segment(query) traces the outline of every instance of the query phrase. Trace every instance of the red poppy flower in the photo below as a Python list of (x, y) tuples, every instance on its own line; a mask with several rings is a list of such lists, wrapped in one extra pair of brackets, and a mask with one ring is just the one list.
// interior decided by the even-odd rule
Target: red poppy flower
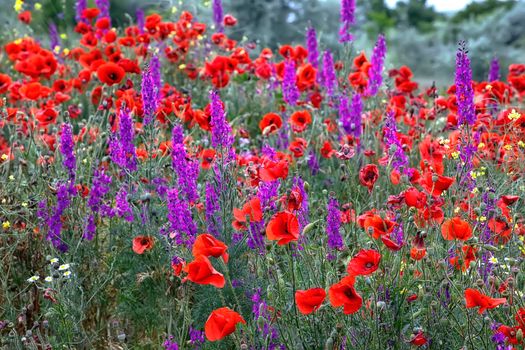
[(278, 240), (277, 245), (284, 245), (292, 241), (296, 241), (299, 236), (299, 225), (297, 217), (293, 214), (288, 212), (279, 212), (271, 219), (267, 226), (266, 231), (266, 235), (269, 240)]
[(454, 217), (454, 218), (446, 220), (442, 225), (441, 230), (442, 235), (445, 240), (452, 240), (456, 239), (464, 241), (469, 240), (472, 236), (472, 229), (469, 223), (465, 221), (458, 217)]
[(302, 315), (306, 315), (310, 314), (317, 310), (321, 305), (325, 299), (326, 293), (323, 288), (313, 288), (306, 290), (297, 290), (295, 294), (295, 300), (298, 308)]
[(375, 250), (362, 250), (351, 259), (348, 265), (347, 270), (348, 274), (353, 276), (364, 275), (370, 275), (378, 269), (381, 258), (381, 254)]
[(246, 324), (246, 323), (242, 316), (236, 312), (232, 310), (227, 307), (223, 307), (213, 311), (208, 318), (204, 326), (206, 338), (210, 341), (217, 341), (222, 339), (234, 332), (238, 323)]
[(418, 333), (414, 335), (410, 341), (411, 344), (419, 347), (424, 345), (427, 344), (428, 340), (427, 338), (422, 331), (419, 331)]
[(133, 239), (132, 246), (133, 251), (138, 254), (142, 254), (146, 251), (147, 251), (151, 250), (154, 246), (154, 241), (153, 237), (149, 236), (138, 236)]
[(486, 310), (495, 308), (500, 305), (504, 304), (507, 300), (504, 298), (492, 298), (479, 292), (478, 290), (469, 288), (470, 289), (466, 289), (464, 294), (466, 302), (466, 307), (469, 308), (479, 307), (478, 313), (481, 314)]
[(234, 16), (230, 14), (226, 14), (224, 17), (224, 25), (227, 26), (235, 26), (237, 24), (237, 20)]
[(290, 143), (289, 148), (289, 149), (293, 154), (295, 158), (299, 158), (303, 156), (304, 154), (304, 150), (305, 150), (307, 146), (307, 142), (305, 139), (301, 138), (296, 138)]
[(222, 256), (223, 259), (227, 264), (229, 256), (227, 252), (228, 247), (224, 243), (208, 233), (205, 233), (198, 236), (195, 241), (192, 248), (192, 253), (194, 257), (203, 256), (207, 257), (212, 256), (216, 258)]
[(304, 110), (302, 111), (297, 111), (292, 114), (290, 118), (290, 123), (292, 127), (293, 131), (297, 132), (299, 133), (304, 131), (312, 121), (311, 115), (308, 111)]
[(97, 71), (97, 75), (100, 81), (110, 86), (121, 82), (125, 75), (125, 70), (117, 64), (110, 62), (102, 64), (98, 67)]
[(282, 119), (278, 114), (274, 113), (266, 113), (268, 114), (264, 115), (259, 124), (259, 127), (263, 135), (266, 135), (274, 132), (280, 128), (281, 128), (282, 124)]
[(420, 180), (420, 184), (426, 191), (434, 196), (439, 196), (451, 186), (455, 181), (453, 178), (435, 174), (430, 173), (428, 170)]
[(288, 176), (289, 166), (288, 161), (284, 159), (277, 161), (273, 161), (268, 159), (263, 162), (263, 166), (260, 168), (259, 173), (260, 179), (265, 182), (271, 182), (276, 180), (279, 178), (284, 179)]
[(242, 209), (234, 208), (233, 213), (235, 220), (232, 225), (237, 230), (246, 229), (245, 223), (249, 220), (251, 222), (260, 222), (262, 219), (262, 212), (260, 198), (258, 197), (254, 197), (244, 205)]
[(414, 207), (418, 209), (420, 209), (426, 206), (427, 200), (427, 195), (423, 192), (420, 191), (413, 187), (411, 187), (404, 192), (404, 196), (405, 202), (409, 207)]
[(298, 187), (294, 187), (296, 188), (292, 189), (288, 196), (284, 197), (286, 205), (288, 211), (293, 212), (291, 211), (299, 210), (302, 206), (303, 197)]
[(358, 221), (359, 221), (360, 225), (364, 228), (367, 233), (371, 234), (374, 239), (378, 239), (381, 237), (391, 233), (395, 227), (395, 223), (387, 219), (382, 219), (379, 215), (373, 214), (368, 214), (360, 217)]
[(212, 163), (215, 158), (216, 154), (216, 151), (212, 149), (205, 149), (201, 151), (200, 156), (202, 160), (201, 161), (201, 167), (204, 169), (210, 169)]
[(362, 298), (356, 291), (354, 287), (355, 278), (352, 276), (347, 276), (337, 283), (331, 286), (329, 290), (329, 297), (331, 305), (336, 308), (342, 306), (344, 307), (343, 312), (346, 314), (352, 314), (358, 311), (362, 305)]
[(216, 270), (215, 270), (210, 261), (207, 257), (203, 255), (196, 257), (194, 261), (186, 265), (182, 270), (188, 274), (184, 281), (187, 279), (197, 284), (206, 285), (211, 285), (217, 288), (223, 288), (225, 284), (225, 280), (223, 275)]
[(369, 191), (370, 192), (371, 192), (377, 179), (378, 179), (379, 175), (378, 167), (374, 164), (368, 164), (361, 169), (359, 173), (359, 180), (361, 184), (362, 185), (367, 187)]
[(32, 19), (32, 15), (30, 11), (23, 11), (25, 12), (21, 12), (18, 16), (18, 18), (22, 23), (26, 24), (30, 24)]

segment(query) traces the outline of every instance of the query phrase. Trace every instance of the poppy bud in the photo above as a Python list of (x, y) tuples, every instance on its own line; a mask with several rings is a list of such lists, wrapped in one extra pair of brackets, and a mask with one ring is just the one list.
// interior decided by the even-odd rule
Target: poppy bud
[[(257, 321), (257, 325), (259, 328), (260, 329), (264, 329), (264, 328), (266, 321), (263, 317), (258, 317)], [(262, 304), (261, 306), (263, 306)]]
[(308, 182), (306, 181), (304, 181), (304, 189), (308, 194), (310, 187), (310, 186)]
[(303, 236), (310, 232), (315, 226), (316, 225), (318, 221), (313, 222), (306, 225), (303, 229), (302, 234)]
[(328, 191), (325, 189), (323, 189), (322, 192), (323, 195), (327, 195)]
[(483, 280), (479, 279), (477, 280), (476, 281), (476, 285), (479, 287), (483, 287), (485, 283), (484, 282)]
[(499, 250), (498, 248), (492, 245), (486, 244), (485, 244), (481, 246), (483, 247), (483, 248), (492, 252), (498, 252)]
[(438, 181), (439, 178), (437, 174), (433, 174), (432, 177), (432, 182), (434, 182), (434, 183)]
[(523, 331), (520, 327), (516, 333), (516, 338), (518, 342), (518, 343), (522, 343), (524, 337), (523, 332)]

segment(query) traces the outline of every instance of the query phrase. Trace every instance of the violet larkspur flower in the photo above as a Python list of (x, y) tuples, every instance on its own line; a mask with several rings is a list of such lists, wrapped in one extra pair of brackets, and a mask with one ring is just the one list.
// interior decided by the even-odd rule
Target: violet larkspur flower
[(318, 50), (317, 37), (315, 29), (316, 28), (310, 27), (307, 29), (306, 36), (306, 44), (308, 52), (308, 60), (313, 67), (317, 69), (319, 64), (318, 59), (319, 61), (319, 54)]
[(308, 162), (307, 162), (310, 169), (311, 173), (313, 176), (317, 175), (320, 169), (319, 161), (314, 149), (311, 149), (308, 156)]
[(163, 346), (165, 350), (179, 350), (178, 344), (174, 341), (174, 337), (173, 336), (169, 336), (167, 340), (163, 343)]
[(332, 55), (330, 51), (326, 50), (323, 55), (323, 61), (322, 80), (322, 84), (325, 89), (328, 96), (332, 97), (337, 86), (337, 78)]
[(191, 211), (188, 202), (180, 199), (178, 190), (175, 187), (167, 191), (167, 204), (168, 212), (167, 216), (170, 223), (170, 228), (174, 235), (175, 242), (178, 244), (186, 244), (189, 248), (192, 245), (197, 234), (197, 227), (193, 220)]
[(472, 73), (468, 53), (465, 42), (460, 42), (456, 57), (456, 70), (455, 79), (456, 95), (458, 111), (458, 124), (460, 125), (464, 124), (473, 125), (476, 120), (474, 101), (474, 93), (472, 85)]
[[(326, 234), (327, 232), (328, 239), (327, 243), (330, 250), (335, 250), (340, 249), (344, 247), (344, 243), (340, 232), (341, 220), (341, 214), (340, 214), (338, 201), (334, 197), (330, 196), (327, 207)], [(331, 253), (328, 258), (332, 258)]]
[(349, 33), (350, 28), (355, 22), (355, 0), (341, 0), (340, 16), (341, 26), (339, 33), (339, 41), (343, 43), (348, 42), (353, 40), (353, 35)]
[(95, 3), (97, 7), (100, 11), (98, 18), (108, 18), (110, 21), (110, 11), (109, 13), (110, 5), (110, 1), (108, 0), (95, 0)]
[(195, 202), (199, 197), (197, 190), (197, 180), (199, 173), (199, 161), (189, 159), (186, 152), (183, 140), (183, 128), (179, 125), (175, 125), (172, 131), (172, 166), (177, 175), (179, 187), (188, 201)]
[(307, 225), (309, 221), (309, 207), (308, 194), (305, 189), (305, 183), (301, 177), (297, 176), (298, 177), (294, 177), (293, 182), (294, 188), (298, 189), (302, 199), (301, 203), (301, 207), (297, 213), (301, 231)]
[(116, 201), (116, 214), (120, 217), (125, 219), (126, 221), (131, 222), (133, 221), (133, 213), (131, 208), (128, 202), (128, 194), (125, 188), (121, 188), (118, 192), (116, 196), (115, 203)]
[(222, 32), (224, 28), (223, 27), (223, 23), (224, 13), (223, 11), (222, 0), (213, 0), (212, 8), (213, 12), (213, 20), (214, 20), (217, 31), (218, 32)]
[(61, 46), (60, 37), (59, 37), (57, 28), (54, 22), (50, 22), (49, 27), (50, 48), (52, 52), (56, 55), (58, 54)]
[(65, 122), (62, 126), (62, 130), (60, 138), (60, 151), (63, 157), (63, 165), (68, 171), (69, 179), (74, 181), (76, 169), (76, 158), (74, 154), (74, 143), (71, 124)]
[(112, 181), (111, 177), (102, 170), (97, 169), (94, 173), (93, 178), (92, 184), (88, 199), (87, 205), (91, 209), (93, 213), (98, 213), (102, 207), (103, 198), (110, 190), (110, 185)]
[(343, 128), (348, 135), (352, 135), (356, 139), (360, 138), (362, 130), (361, 116), (363, 107), (362, 99), (360, 94), (356, 93), (352, 97), (350, 109), (348, 103), (348, 98), (344, 95), (340, 97), (339, 104), (339, 115)]
[(78, 22), (82, 22), (86, 23), (88, 22), (87, 19), (83, 18), (82, 14), (83, 12), (87, 7), (87, 0), (78, 0), (76, 1), (75, 12), (75, 20)]
[(119, 125), (118, 137), (114, 134), (110, 143), (110, 155), (113, 162), (123, 169), (126, 169), (130, 171), (135, 171), (137, 168), (137, 160), (134, 142), (134, 125), (132, 117), (130, 113), (127, 109), (121, 109), (119, 115), (120, 120)]
[(160, 70), (160, 61), (156, 55), (151, 58), (148, 66), (143, 71), (141, 87), (141, 96), (143, 104), (144, 116), (145, 114), (144, 123), (146, 126), (152, 121), (155, 116), (159, 103), (161, 83)]
[(500, 68), (499, 61), (497, 57), (494, 57), (491, 62), (490, 64), (490, 68), (488, 77), (488, 81), (491, 82), (500, 80), (501, 76), (500, 75)]
[(52, 214), (48, 216), (48, 220), (47, 224), (48, 228), (48, 232), (46, 238), (49, 241), (53, 244), (53, 246), (63, 252), (67, 251), (68, 248), (64, 241), (61, 239), (62, 221), (62, 216), (71, 203), (71, 197), (76, 194), (75, 187), (70, 184), (60, 183), (57, 188), (57, 192), (56, 196), (57, 200), (56, 206), (52, 209)]
[(401, 172), (401, 169), (407, 169), (409, 161), (406, 155), (403, 150), (402, 144), (397, 135), (397, 127), (396, 123), (395, 114), (393, 111), (388, 111), (386, 115), (384, 129), (384, 140), (385, 148), (386, 152), (391, 160), (392, 167), (397, 170)]
[(206, 189), (205, 196), (205, 216), (208, 232), (216, 237), (218, 237), (220, 234), (222, 226), (222, 222), (221, 218), (219, 214), (220, 210), (219, 199), (219, 194), (215, 185), (207, 182), (205, 189)]
[(291, 106), (295, 106), (300, 97), (300, 94), (296, 84), (297, 78), (296, 73), (296, 69), (294, 61), (289, 58), (284, 64), (284, 74), (282, 82), (282, 88), (283, 98), (286, 103)]
[(383, 67), (387, 49), (386, 45), (386, 41), (384, 35), (380, 34), (377, 39), (371, 58), (371, 66), (369, 72), (369, 82), (367, 90), (367, 94), (370, 96), (375, 96), (377, 93), (382, 83), (382, 75)]
[(138, 29), (141, 34), (144, 33), (145, 21), (145, 17), (144, 10), (139, 8), (136, 12), (136, 21)]
[(226, 118), (224, 110), (223, 104), (217, 91), (214, 90), (210, 92), (211, 108), (211, 119), (212, 145), (213, 147), (222, 149), (229, 159), (233, 159), (234, 155), (232, 147), (234, 141), (231, 128)]

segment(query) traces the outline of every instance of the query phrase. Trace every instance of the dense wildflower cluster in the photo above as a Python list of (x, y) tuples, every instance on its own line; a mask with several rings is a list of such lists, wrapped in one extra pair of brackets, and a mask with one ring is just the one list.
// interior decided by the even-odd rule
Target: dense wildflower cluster
[[(464, 42), (456, 53), (456, 76), (449, 76), (450, 86), (420, 87), (410, 68), (386, 59), (388, 32), (379, 36), (373, 50), (356, 52), (351, 46), (327, 47), (310, 26), (304, 45), (257, 47), (257, 40), (235, 40), (237, 19), (226, 11), (231, 2), (209, 1), (210, 17), (205, 24), (181, 5), (168, 16), (137, 8), (136, 22), (113, 28), (109, 0), (77, 1), (74, 9), (76, 21), (74, 31), (58, 32), (67, 26), (57, 22), (41, 32), (27, 18), (40, 15), (36, 3), (17, 1), (15, 7), (21, 23), (2, 48), (0, 83), (0, 237), (1, 272), (0, 345), (10, 349), (92, 348), (239, 349), (523, 349), (524, 343), (525, 180), (525, 64), (510, 64), (507, 73), (495, 58), (483, 75), (488, 81), (473, 81), (471, 68), (481, 57), (469, 57)], [(340, 41), (351, 41), (356, 18), (356, 1), (342, 0)]]

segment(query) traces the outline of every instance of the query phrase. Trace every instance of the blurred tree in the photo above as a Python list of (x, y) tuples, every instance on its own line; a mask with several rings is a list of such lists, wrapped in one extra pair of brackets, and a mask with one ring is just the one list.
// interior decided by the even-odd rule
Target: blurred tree
[(470, 19), (474, 19), (489, 15), (498, 9), (502, 8), (508, 10), (518, 3), (514, 0), (507, 0), (509, 1), (501, 0), (486, 0), (481, 2), (473, 2), (469, 4), (462, 10), (456, 13), (451, 19), (452, 23), (459, 23)]
[(444, 19), (444, 15), (436, 11), (433, 6), (428, 5), (426, 0), (410, 0), (407, 2), (398, 2), (395, 9), (398, 21), (398, 23), (403, 23), (420, 31), (425, 33), (430, 32), (434, 29), (434, 25), (437, 20)]
[(396, 24), (395, 11), (387, 6), (384, 0), (371, 0), (367, 1), (362, 1), (357, 5), (363, 6), (365, 11), (367, 20), (365, 25), (365, 29), (369, 37), (376, 37), (380, 33), (384, 33), (391, 28), (395, 27)]

